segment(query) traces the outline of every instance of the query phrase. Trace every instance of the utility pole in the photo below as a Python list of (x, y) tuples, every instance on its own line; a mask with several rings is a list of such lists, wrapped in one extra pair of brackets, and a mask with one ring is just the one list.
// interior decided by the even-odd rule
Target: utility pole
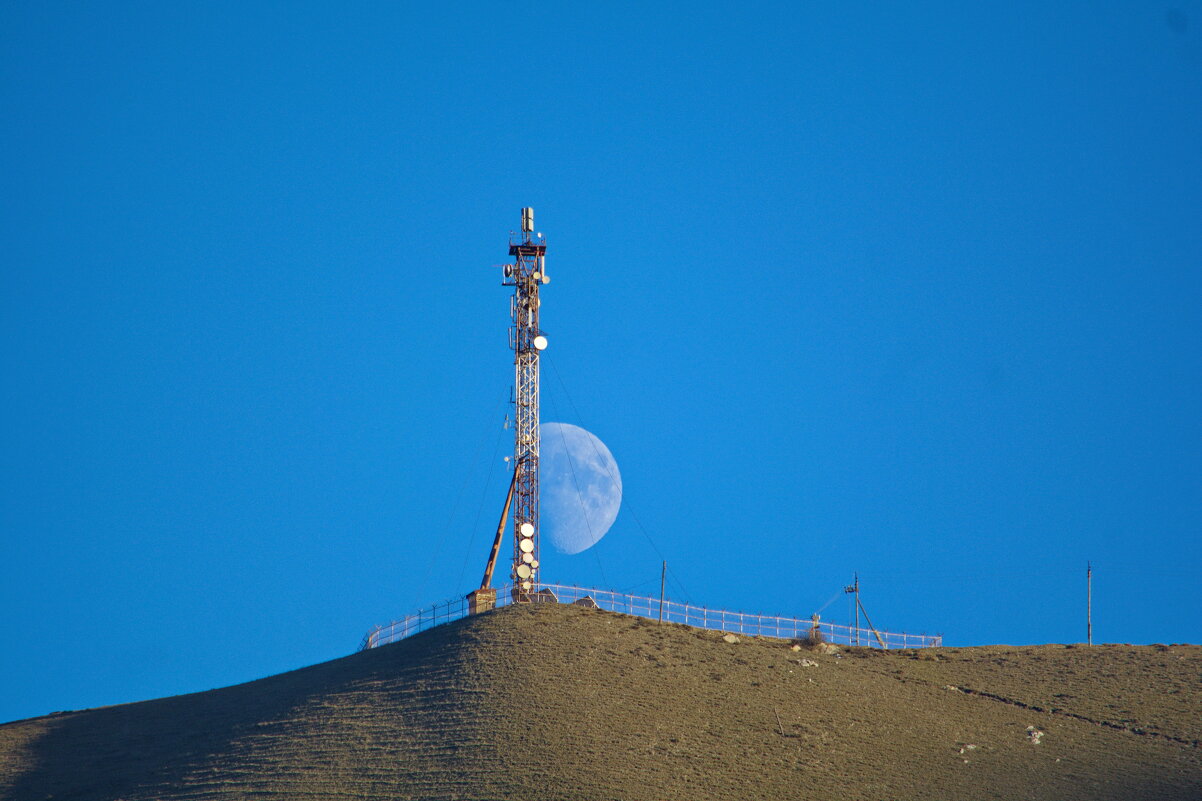
[(860, 612), (859, 589), (858, 572), (854, 574), (854, 584), (844, 588), (844, 593), (854, 593), (855, 620), (854, 629), (854, 645), (859, 645), (859, 637), (860, 629), (859, 618)]
[[(845, 587), (843, 592), (854, 594), (855, 620), (853, 645), (860, 645), (860, 616), (863, 612), (864, 619), (880, 647), (885, 650), (888, 646), (880, 633), (872, 623), (860, 599), (860, 588), (857, 571), (854, 575), (854, 584)], [(818, 617), (814, 615), (814, 626), (817, 627)]]
[(662, 623), (663, 617), (665, 591), (666, 577), (666, 560), (664, 560), (662, 564), (661, 575), (661, 590), (659, 612), (659, 622)]
[(1092, 647), (1092, 563), (1087, 561), (1087, 644)]
[(514, 350), (515, 376), (515, 424), (514, 461), (515, 467), (514, 546), (511, 578), (514, 582), (514, 600), (525, 600), (538, 583), (539, 557), (539, 448), (540, 444), (539, 381), (539, 355), (547, 346), (547, 340), (539, 326), (540, 305), (539, 288), (550, 281), (545, 270), (545, 240), (541, 233), (534, 232), (533, 208), (523, 208), (521, 232), (510, 234), (509, 254), (516, 261), (505, 265), (503, 285), (515, 287), (510, 305), (512, 324), (509, 330), (510, 347)]

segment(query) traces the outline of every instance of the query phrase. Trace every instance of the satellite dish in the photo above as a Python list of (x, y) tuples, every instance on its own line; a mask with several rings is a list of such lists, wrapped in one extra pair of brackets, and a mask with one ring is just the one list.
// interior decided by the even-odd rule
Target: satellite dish
[(549, 284), (550, 280), (550, 276), (544, 273), (541, 278), (541, 282), (544, 284)]
[(534, 527), (530, 522), (525, 522), (520, 525), (519, 530), (523, 537), (529, 537), (533, 536), (534, 532)]
[(531, 563), (531, 567), (535, 569), (539, 568), (539, 564), (538, 560), (533, 560)]
[(530, 566), (525, 564), (519, 564), (516, 570), (517, 575), (520, 579), (525, 580), (530, 578), (532, 572)]
[(526, 591), (530, 590), (532, 586), (531, 582), (527, 580), (528, 581), (522, 581), (520, 586), (522, 590)]
[(548, 339), (544, 336), (540, 335), (533, 338), (533, 344), (536, 350), (542, 351), (546, 349), (548, 344)]
[(522, 555), (522, 561), (527, 564), (533, 564), (534, 558), (532, 553), (527, 552)]
[(503, 273), (506, 278), (511, 277), (512, 273), (512, 265), (506, 264), (503, 268)]
[(524, 538), (519, 541), (519, 548), (523, 553), (530, 554), (534, 548), (533, 540), (529, 538)]

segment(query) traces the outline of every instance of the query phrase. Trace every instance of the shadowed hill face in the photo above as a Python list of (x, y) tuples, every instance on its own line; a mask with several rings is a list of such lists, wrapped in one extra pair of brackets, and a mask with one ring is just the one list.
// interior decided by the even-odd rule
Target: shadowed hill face
[(976, 648), (933, 652), (793, 651), (782, 641), (724, 641), (721, 635), (580, 608), (542, 604), (512, 607), (443, 626), (393, 645), (243, 685), (197, 694), (0, 725), (0, 797), (15, 799), (299, 798), (482, 799), (533, 797), (545, 799), (914, 798), (1181, 799), (1202, 797), (1202, 647)]

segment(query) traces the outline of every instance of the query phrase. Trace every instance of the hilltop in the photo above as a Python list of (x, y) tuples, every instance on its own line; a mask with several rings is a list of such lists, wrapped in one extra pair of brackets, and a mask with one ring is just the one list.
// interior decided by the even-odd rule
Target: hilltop
[(744, 638), (728, 643), (721, 634), (576, 607), (539, 604), (505, 608), (436, 628), (395, 644), (246, 684), (196, 694), (24, 720), (0, 726), (0, 798), (11, 799), (461, 799), (923, 799), (1202, 799), (1202, 646), (987, 647), (885, 652), (859, 648), (793, 651), (786, 642)]

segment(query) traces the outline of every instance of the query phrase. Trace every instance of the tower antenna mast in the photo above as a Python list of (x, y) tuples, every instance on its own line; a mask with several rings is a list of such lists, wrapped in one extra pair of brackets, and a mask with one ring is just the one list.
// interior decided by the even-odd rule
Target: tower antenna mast
[(534, 231), (533, 208), (523, 208), (521, 231), (510, 233), (509, 255), (515, 259), (513, 263), (505, 265), (503, 285), (515, 288), (511, 303), (510, 346), (514, 352), (515, 375), (514, 392), (515, 417), (514, 436), (514, 545), (511, 575), (515, 600), (526, 599), (538, 583), (539, 569), (539, 450), (540, 446), (539, 375), (539, 355), (547, 346), (547, 340), (540, 327), (540, 286), (550, 282), (545, 269), (546, 244), (543, 235)]

